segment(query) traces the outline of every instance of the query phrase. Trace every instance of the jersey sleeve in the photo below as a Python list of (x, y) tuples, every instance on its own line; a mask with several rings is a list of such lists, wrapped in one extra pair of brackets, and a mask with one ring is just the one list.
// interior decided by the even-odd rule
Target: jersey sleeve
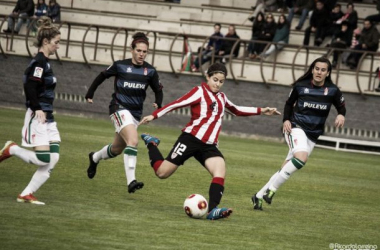
[(115, 62), (105, 70), (102, 72), (103, 74), (107, 79), (113, 76), (116, 76), (118, 72), (117, 69), (117, 62)]
[(261, 113), (261, 108), (257, 107), (250, 107), (242, 106), (238, 106), (233, 103), (226, 97), (226, 102), (225, 107), (235, 115), (238, 116), (247, 116), (260, 115)]
[(34, 111), (38, 110), (42, 110), (38, 100), (38, 89), (42, 87), (44, 83), (43, 82), (45, 71), (45, 65), (43, 61), (35, 61), (32, 65), (27, 72), (25, 72), (26, 77), (26, 81), (24, 85), (24, 89), (27, 100), (29, 100), (29, 104), (30, 108)]
[(287, 100), (284, 107), (284, 114), (283, 121), (290, 120), (293, 112), (293, 109), (294, 105), (298, 98), (298, 92), (296, 86), (294, 86), (291, 91)]
[(201, 89), (198, 87), (194, 87), (193, 89), (181, 97), (159, 109), (155, 110), (152, 114), (154, 117), (156, 119), (160, 117), (173, 110), (180, 108), (198, 103), (201, 101), (201, 97), (202, 93)]
[(335, 93), (333, 104), (337, 110), (338, 114), (340, 114), (344, 116), (346, 115), (345, 100), (343, 95), (339, 89), (338, 87), (336, 93), (336, 95)]
[(156, 70), (155, 70), (151, 80), (150, 85), (155, 94), (155, 102), (158, 106), (158, 108), (161, 108), (163, 99), (163, 90), (162, 92), (163, 87), (160, 81), (159, 76)]

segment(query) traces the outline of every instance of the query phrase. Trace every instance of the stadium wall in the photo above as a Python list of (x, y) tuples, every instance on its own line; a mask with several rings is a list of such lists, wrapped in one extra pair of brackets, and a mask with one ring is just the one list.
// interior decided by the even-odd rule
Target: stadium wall
[[(94, 105), (87, 104), (84, 99), (84, 95), (95, 77), (108, 66), (92, 65), (90, 69), (83, 63), (64, 62), (60, 63), (52, 59), (51, 64), (58, 81), (56, 90), (57, 98), (54, 105), (57, 113), (73, 114), (88, 117), (101, 117), (108, 120), (108, 107), (113, 88), (113, 79), (106, 80), (98, 89), (94, 98)], [(276, 107), (282, 112), (285, 101), (290, 91), (290, 86), (270, 85), (270, 89), (263, 83), (240, 82), (237, 86), (232, 80), (228, 80), (222, 88), (232, 102), (240, 106)], [(9, 107), (24, 108), (25, 98), (23, 94), (22, 75), (31, 59), (25, 57), (9, 55), (7, 59), (0, 58), (0, 105)], [(347, 106), (346, 127), (355, 129), (379, 132), (380, 123), (378, 107), (380, 106), (380, 97), (374, 96), (368, 96), (364, 100), (359, 94), (345, 93), (345, 97)], [(247, 134), (253, 137), (257, 136), (275, 139), (282, 139), (281, 131), (282, 123), (282, 117), (257, 116), (253, 117), (233, 117), (227, 114), (223, 126), (223, 132), (229, 134)], [(189, 91), (193, 87), (202, 83), (203, 77), (196, 75), (182, 74), (177, 77), (170, 73), (159, 72), (160, 78), (164, 88), (164, 104), (177, 98)], [(168, 115), (151, 124), (181, 128), (190, 120), (187, 112), (176, 112)], [(150, 114), (152, 110), (151, 104), (154, 100), (154, 93), (149, 88), (145, 105), (144, 115)], [(337, 110), (332, 109), (331, 113), (326, 125), (333, 127)], [(379, 137), (372, 139), (379, 141)], [(341, 137), (350, 137), (345, 134)]]

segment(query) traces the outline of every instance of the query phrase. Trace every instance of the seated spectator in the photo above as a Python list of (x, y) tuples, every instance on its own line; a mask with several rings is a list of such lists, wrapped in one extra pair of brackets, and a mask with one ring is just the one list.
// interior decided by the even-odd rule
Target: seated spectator
[(380, 22), (380, 0), (377, 1), (377, 5), (376, 7), (379, 12), (378, 14), (368, 16), (365, 18), (373, 23), (375, 22), (376, 23)]
[[(258, 40), (261, 41), (267, 41), (269, 42), (273, 40), (276, 30), (276, 24), (274, 20), (274, 18), (272, 14), (268, 14), (266, 17), (266, 22), (263, 29), (262, 33), (259, 35)], [(253, 53), (250, 57), (250, 59), (255, 59), (264, 49), (266, 45), (266, 43), (255, 43), (253, 49)]]
[(48, 15), (51, 19), (53, 23), (56, 23), (61, 21), (60, 5), (58, 4), (56, 0), (50, 0), (49, 3), (48, 11)]
[[(41, 18), (39, 17), (45, 16), (47, 15), (48, 7), (45, 2), (45, 0), (38, 0), (35, 11), (35, 14), (33, 18), (36, 19)], [(31, 28), (34, 34), (37, 30), (37, 22), (35, 19), (33, 26)]]
[(258, 13), (267, 11), (272, 12), (277, 10), (278, 9), (278, 5), (277, 0), (258, 0), (256, 1), (256, 5), (254, 8), (253, 6), (251, 7), (254, 11), (251, 18), (253, 18), (257, 17)]
[(301, 16), (299, 20), (298, 24), (295, 29), (297, 30), (301, 30), (306, 19), (308, 15), (310, 3), (310, 0), (294, 0), (294, 4), (293, 5), (289, 10), (289, 14), (287, 20), (287, 24), (288, 22), (289, 26), (291, 25), (294, 14), (300, 14)]
[(289, 38), (290, 28), (285, 16), (283, 14), (279, 17), (276, 30), (273, 40), (273, 42), (277, 43), (279, 44), (271, 44), (271, 46), (263, 53), (260, 56), (265, 59), (267, 57), (271, 54), (276, 50), (281, 50), (283, 47), (282, 43), (283, 44), (288, 44), (289, 42)]
[(323, 39), (327, 36), (335, 36), (341, 29), (341, 22), (340, 20), (343, 16), (344, 15), (342, 11), (341, 10), (341, 6), (340, 4), (336, 4), (332, 11), (330, 13), (330, 21), (333, 23), (328, 27), (327, 27), (326, 31), (323, 35), (325, 36), (321, 38), (315, 43), (319, 46), (321, 43), (322, 45)]
[[(202, 51), (201, 58), (201, 65), (211, 60), (212, 56), (213, 53), (218, 54), (222, 42), (223, 41), (217, 37), (223, 37), (223, 34), (220, 32), (221, 28), (221, 24), (217, 23), (214, 26), (214, 33), (210, 36), (213, 38), (210, 38), (206, 48)], [(199, 57), (197, 57), (194, 62), (194, 66), (193, 64), (192, 69), (193, 72), (198, 71), (200, 66), (199, 61)], [(198, 48), (198, 53), (201, 49), (202, 48)]]
[(325, 36), (324, 34), (328, 26), (331, 25), (329, 13), (324, 7), (324, 6), (323, 2), (319, 1), (317, 1), (316, 5), (316, 9), (314, 10), (312, 15), (310, 19), (310, 26), (305, 30), (305, 34), (304, 38), (303, 45), (309, 45), (310, 37), (311, 33), (315, 33), (315, 40), (314, 44), (315, 46), (319, 46), (320, 42)]
[[(256, 19), (254, 18), (248, 19), (253, 22), (251, 40), (257, 40), (258, 38), (261, 34), (264, 28), (265, 22), (265, 18), (263, 13), (261, 12), (257, 15)], [(248, 47), (247, 55), (251, 56), (251, 55), (255, 53), (253, 52), (254, 42), (251, 42)]]
[[(341, 30), (338, 32), (336, 34), (333, 38), (333, 39), (330, 45), (331, 48), (338, 48), (345, 49), (349, 47), (351, 43), (352, 37), (352, 32), (349, 28), (349, 24), (347, 21), (343, 21), (341, 25)], [(339, 55), (342, 52), (338, 51), (333, 51), (333, 56), (332, 67), (335, 68), (337, 64)]]
[(348, 22), (348, 28), (352, 31), (356, 29), (357, 28), (358, 16), (358, 15), (355, 9), (354, 11), (354, 7), (353, 3), (348, 3), (347, 6), (346, 13), (339, 19), (335, 22), (338, 24), (342, 23), (344, 21)]
[[(28, 25), (29, 27), (30, 19), (28, 19), (34, 15), (34, 4), (33, 0), (18, 0), (14, 9), (13, 10), (12, 14), (8, 17), (8, 28), (2, 31), (5, 33), (11, 33), (13, 28), (14, 28), (14, 34), (18, 34), (21, 28), (24, 23), (27, 23), (27, 27)], [(15, 29), (14, 26), (15, 18), (18, 18), (17, 23)]]
[[(361, 35), (359, 39), (359, 43), (354, 47), (355, 50), (372, 51), (377, 51), (379, 43), (379, 33), (375, 25), (372, 24), (369, 20), (365, 20), (364, 22), (364, 26), (362, 30)], [(347, 65), (351, 68), (349, 69), (354, 69), (356, 68), (362, 54), (361, 52), (352, 52), (349, 56), (347, 60)]]
[[(221, 60), (222, 63), (226, 63), (226, 62), (230, 56), (232, 49), (237, 40), (241, 38), (237, 35), (236, 30), (234, 25), (230, 25), (228, 29), (228, 33), (226, 34), (225, 38), (233, 38), (233, 40), (222, 40), (222, 42), (218, 55), (222, 57)], [(236, 57), (238, 56), (240, 48), (240, 44), (238, 44), (233, 52), (233, 56)]]

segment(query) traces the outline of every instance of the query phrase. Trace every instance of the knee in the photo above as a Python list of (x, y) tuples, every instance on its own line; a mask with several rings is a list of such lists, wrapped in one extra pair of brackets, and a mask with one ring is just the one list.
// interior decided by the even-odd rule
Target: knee
[(138, 145), (138, 139), (134, 138), (135, 139), (131, 139), (127, 141), (127, 145), (133, 147), (137, 147)]
[(170, 175), (167, 173), (163, 171), (159, 171), (159, 170), (155, 173), (156, 175), (159, 179), (165, 179), (169, 177)]

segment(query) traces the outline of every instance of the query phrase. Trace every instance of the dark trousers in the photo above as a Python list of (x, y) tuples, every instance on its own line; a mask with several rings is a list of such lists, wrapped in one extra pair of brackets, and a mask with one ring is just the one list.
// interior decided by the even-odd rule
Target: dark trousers
[[(320, 39), (324, 40), (323, 39), (325, 36), (326, 27), (317, 27), (315, 33), (315, 40)], [(310, 36), (312, 32), (311, 29), (313, 27), (309, 26), (305, 31), (304, 42), (303, 40), (303, 45), (309, 45), (310, 41)]]
[[(349, 56), (347, 60), (347, 64), (354, 67), (357, 67), (357, 65), (363, 53), (361, 52), (352, 52)], [(357, 44), (354, 49), (356, 50), (369, 51), (377, 51), (377, 48), (370, 48), (364, 49), (362, 48), (362, 44)]]
[(376, 22), (376, 23), (380, 22), (380, 12), (379, 14), (367, 16), (366, 19), (370, 20), (372, 22)]

